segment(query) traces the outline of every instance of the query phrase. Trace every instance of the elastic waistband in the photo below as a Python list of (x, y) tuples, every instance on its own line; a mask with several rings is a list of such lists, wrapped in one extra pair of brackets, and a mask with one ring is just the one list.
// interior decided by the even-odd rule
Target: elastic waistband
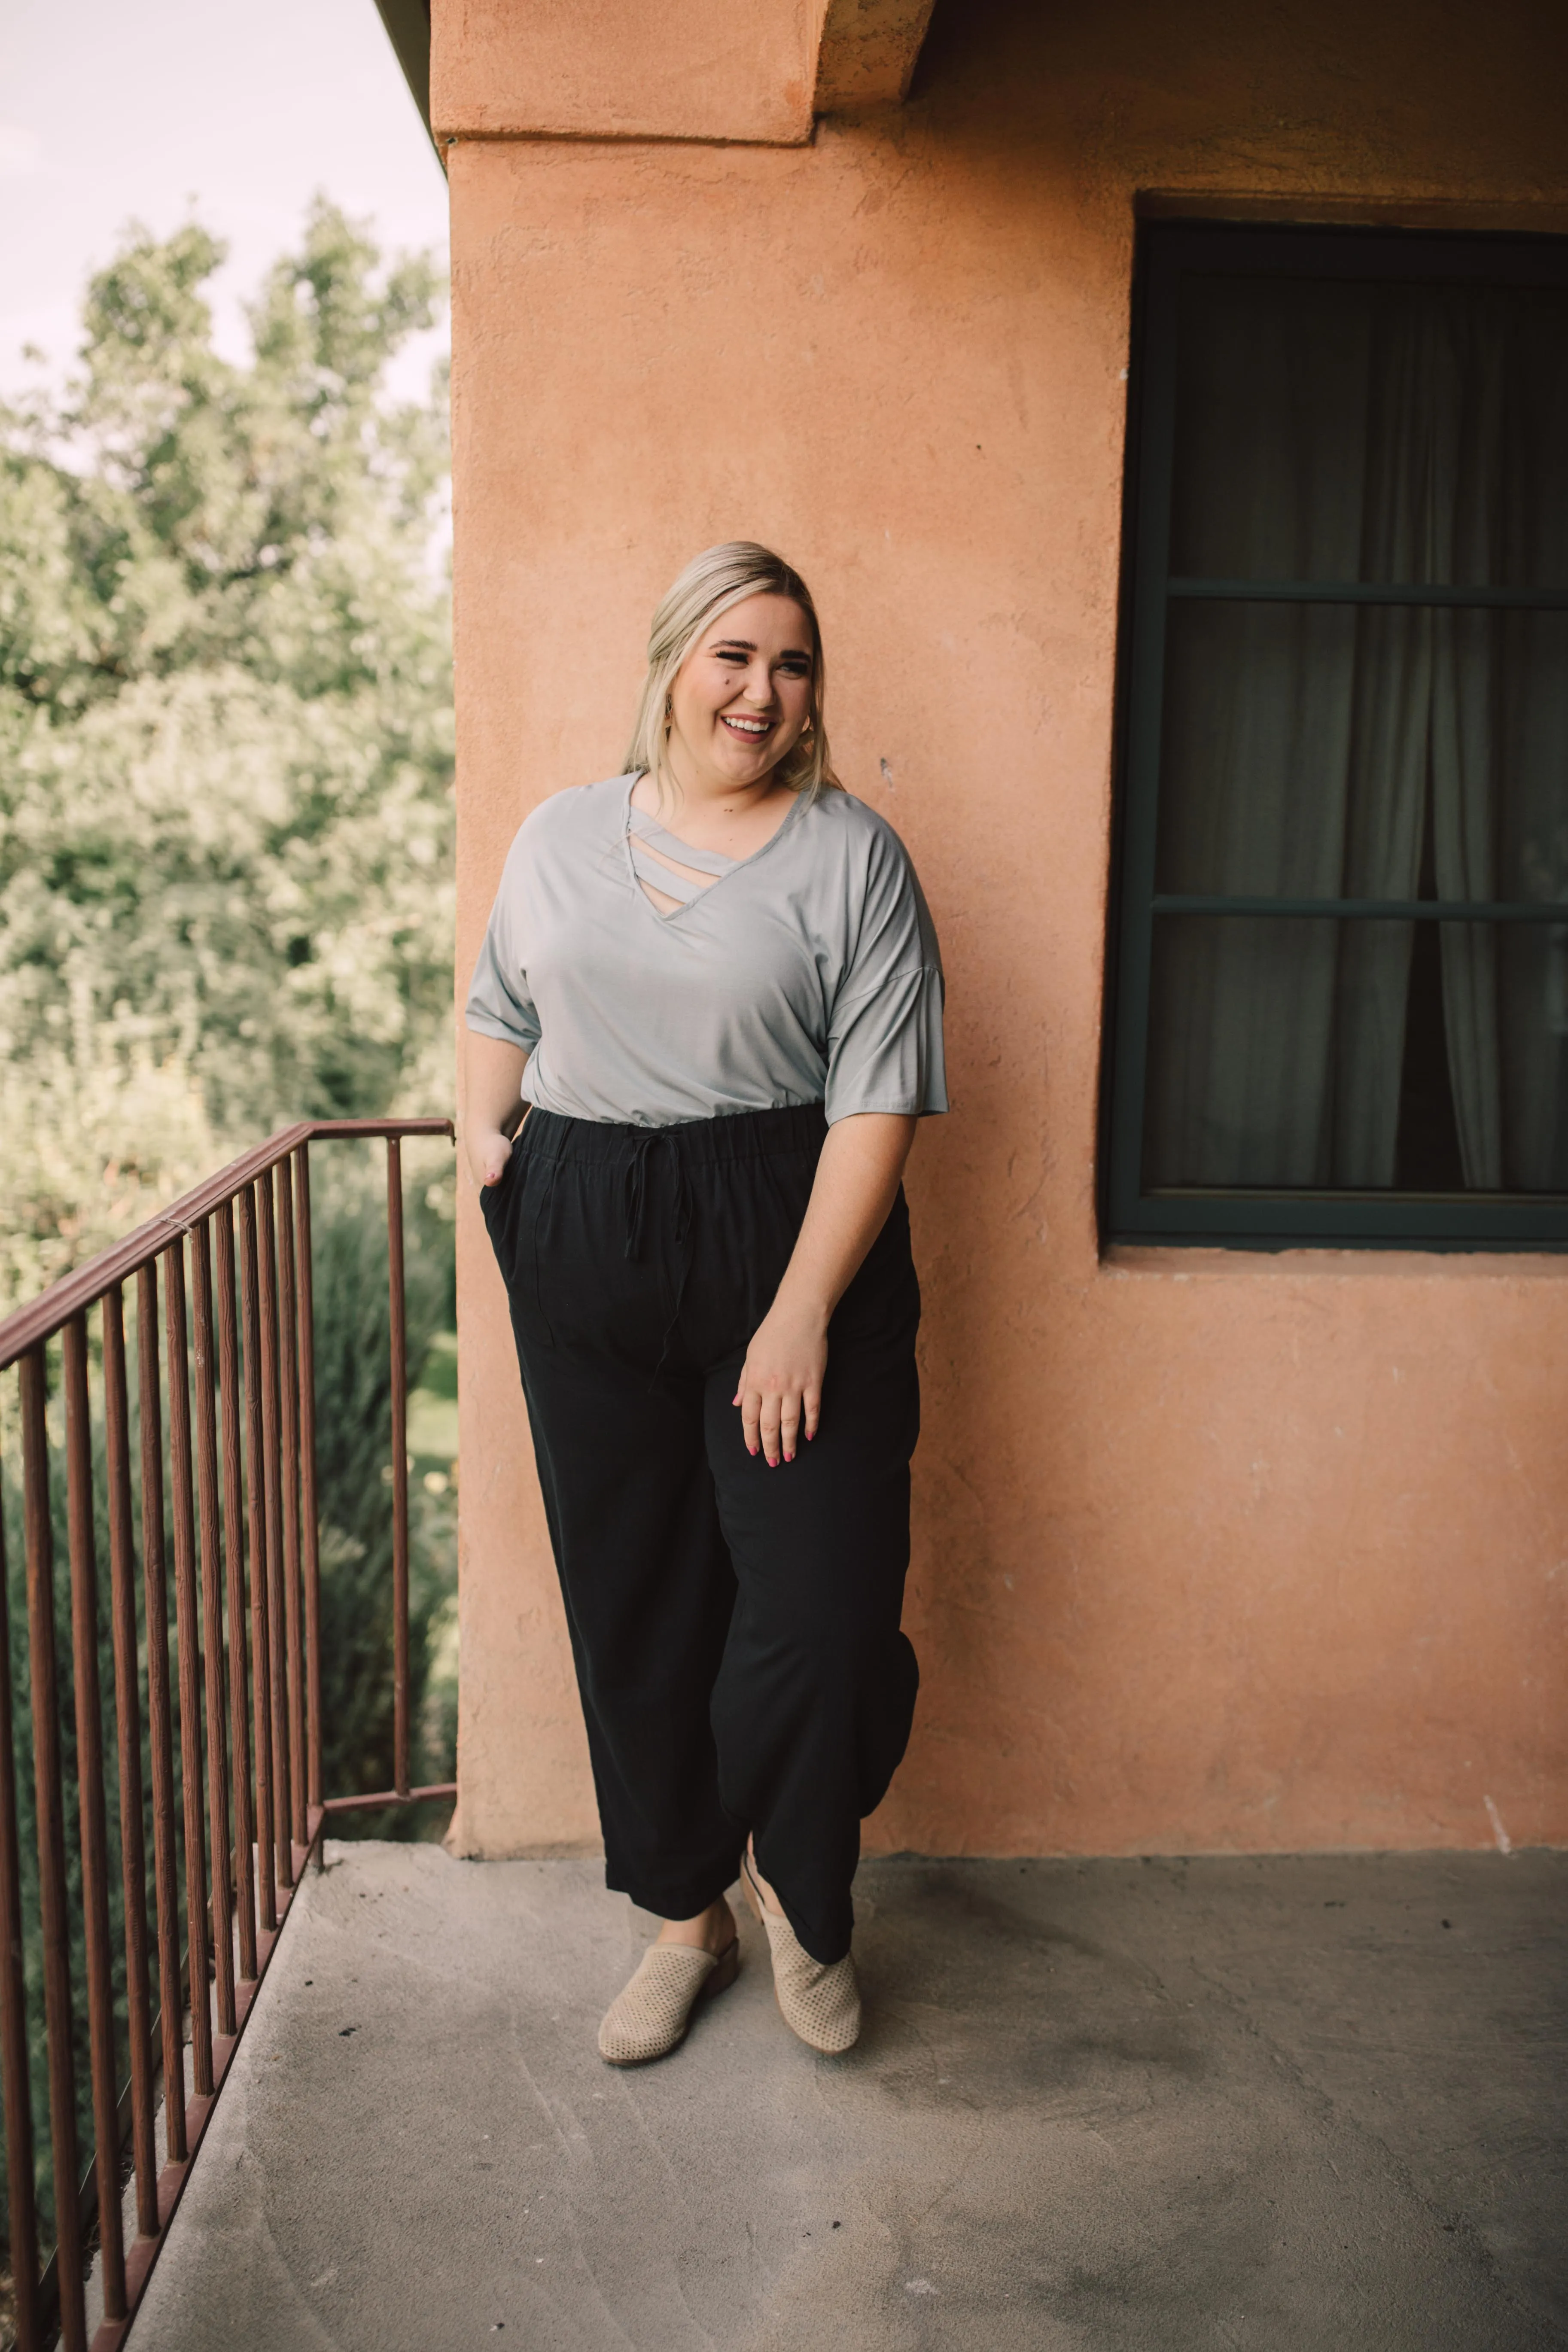
[(721, 1116), (700, 1121), (649, 1127), (573, 1118), (535, 1108), (529, 1111), (519, 1138), (519, 1150), (532, 1157), (614, 1167), (643, 1155), (654, 1145), (673, 1147), (680, 1161), (694, 1165), (737, 1161), (820, 1149), (827, 1129), (823, 1106), (814, 1104)]

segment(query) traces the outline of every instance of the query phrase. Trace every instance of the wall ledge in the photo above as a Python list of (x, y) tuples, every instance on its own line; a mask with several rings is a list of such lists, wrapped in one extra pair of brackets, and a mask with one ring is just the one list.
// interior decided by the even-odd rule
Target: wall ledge
[(1101, 1277), (1145, 1276), (1173, 1280), (1219, 1280), (1358, 1281), (1395, 1279), (1405, 1282), (1568, 1280), (1568, 1252), (1428, 1251), (1400, 1249), (1293, 1246), (1279, 1250), (1114, 1243), (1102, 1252), (1097, 1271)]
[[(533, 0), (523, 9), (512, 0), (435, 0), (431, 24), (427, 119), (439, 151), (469, 140), (793, 145), (810, 143), (817, 114), (895, 106), (906, 97), (934, 0), (752, 0), (743, 42), (737, 41), (729, 0)], [(408, 0), (378, 0), (384, 13), (407, 8)]]
[(935, 0), (828, 0), (819, 45), (814, 105), (816, 113), (846, 111), (900, 104), (908, 95), (914, 68), (930, 24)]

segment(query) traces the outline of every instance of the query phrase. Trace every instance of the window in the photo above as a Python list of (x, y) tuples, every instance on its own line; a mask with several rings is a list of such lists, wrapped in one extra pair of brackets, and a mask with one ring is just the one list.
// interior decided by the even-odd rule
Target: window
[(1110, 1237), (1246, 1244), (1568, 1245), (1568, 247), (1558, 241), (1171, 226), (1152, 229), (1144, 247), (1137, 359), (1120, 851), (1104, 1206)]

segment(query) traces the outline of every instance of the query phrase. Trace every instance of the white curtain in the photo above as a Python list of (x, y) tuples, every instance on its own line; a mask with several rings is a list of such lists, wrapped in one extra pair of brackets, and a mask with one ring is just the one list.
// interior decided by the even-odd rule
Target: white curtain
[[(1163, 892), (1306, 898), (1413, 898), (1426, 875), (1444, 898), (1568, 898), (1568, 616), (1471, 609), (1175, 601), (1168, 632), (1158, 887)], [(1568, 581), (1568, 465), (1562, 447), (1568, 392), (1568, 305), (1529, 289), (1214, 278), (1190, 280), (1183, 319), (1172, 571), (1213, 578), (1531, 586)], [(1394, 1184), (1413, 924), (1226, 917), (1163, 919), (1157, 928), (1144, 1176), (1155, 1185), (1385, 1188)], [(1478, 924), (1442, 926), (1443, 1008), (1454, 1116), (1467, 1187), (1549, 1189), (1563, 1181), (1564, 1048), (1547, 1010), (1560, 946)]]

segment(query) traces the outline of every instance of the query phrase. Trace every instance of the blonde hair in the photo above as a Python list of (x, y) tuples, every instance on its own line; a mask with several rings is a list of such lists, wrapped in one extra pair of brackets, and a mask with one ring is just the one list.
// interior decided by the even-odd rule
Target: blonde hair
[(658, 603), (650, 625), (647, 670), (625, 769), (649, 774), (662, 797), (666, 784), (676, 785), (668, 763), (667, 701), (676, 675), (703, 632), (723, 611), (754, 594), (766, 593), (793, 601), (803, 610), (810, 625), (813, 654), (807, 729), (777, 767), (778, 779), (791, 790), (814, 796), (823, 789), (843, 789), (831, 765), (823, 718), (824, 665), (820, 628), (812, 597), (800, 575), (779, 556), (755, 542), (735, 541), (711, 547), (689, 562)]

